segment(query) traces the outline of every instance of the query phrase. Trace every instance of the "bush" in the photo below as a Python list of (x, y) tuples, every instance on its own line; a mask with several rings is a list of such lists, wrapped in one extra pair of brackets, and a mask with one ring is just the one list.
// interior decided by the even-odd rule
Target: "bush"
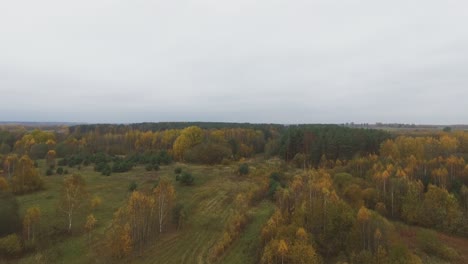
[(95, 167), (94, 165), (94, 170), (98, 172), (102, 172), (107, 166), (109, 166), (108, 164), (104, 162), (99, 162), (101, 163), (96, 163)]
[(48, 176), (50, 176), (54, 174), (53, 170), (54, 169), (51, 168), (47, 169), (46, 174)]
[(158, 171), (160, 169), (159, 165), (155, 164), (153, 166), (153, 170)]
[(136, 190), (137, 188), (138, 187), (136, 182), (134, 181), (130, 183), (128, 189), (131, 193), (132, 192)]
[(152, 164), (148, 164), (149, 165), (146, 165), (145, 169), (147, 170), (145, 171), (149, 171), (153, 170), (153, 165)]
[(5, 237), (0, 238), (0, 255), (12, 256), (17, 255), (22, 251), (21, 245), (19, 237), (15, 234), (12, 234)]
[(271, 179), (270, 181), (268, 193), (268, 196), (273, 199), (277, 189), (281, 186), (279, 182), (275, 180)]
[(270, 176), (270, 179), (273, 180), (280, 182), (282, 177), (282, 175), (278, 172), (272, 172)]
[(100, 152), (101, 153), (97, 153), (89, 157), (89, 160), (94, 163), (96, 164), (101, 163), (106, 163), (111, 161), (111, 157), (104, 153)]
[(102, 175), (106, 176), (110, 176), (112, 171), (110, 167), (111, 166), (106, 166), (108, 167), (105, 167), (101, 173)]
[(130, 161), (117, 159), (118, 160), (115, 160), (113, 165), (112, 168), (112, 172), (118, 172), (116, 173), (126, 172), (131, 170), (133, 166), (133, 163), (131, 162)]
[(181, 184), (186, 185), (192, 185), (194, 181), (194, 177), (192, 176), (193, 175), (187, 172), (183, 172), (180, 176), (180, 180)]
[(57, 174), (62, 175), (64, 174), (64, 171), (62, 167), (58, 167), (56, 171)]
[(109, 176), (111, 174), (112, 170), (109, 164), (102, 162), (101, 162), (97, 164), (96, 165), (94, 169), (96, 171), (101, 172), (102, 175)]
[(159, 160), (161, 164), (163, 164), (167, 165), (171, 163), (172, 162), (172, 158), (168, 153), (167, 151), (163, 150), (164, 151), (160, 151), (158, 155), (159, 155)]
[(281, 181), (283, 177), (283, 175), (278, 172), (272, 172), (270, 176), (270, 180), (269, 187), (268, 196), (273, 199), (276, 192), (276, 191), (279, 187), (283, 187), (283, 184), (282, 186)]
[(239, 176), (240, 175), (247, 175), (249, 172), (249, 168), (248, 164), (244, 163), (240, 165), (238, 169)]
[(148, 151), (144, 153), (137, 153), (130, 155), (126, 156), (126, 160), (130, 161), (135, 164), (143, 164), (141, 165), (149, 164), (156, 165), (163, 164), (167, 165), (172, 162), (172, 159), (167, 152), (168, 151), (160, 151), (156, 153), (152, 151)]
[(84, 159), (84, 156), (79, 154), (75, 155), (72, 155), (67, 158), (67, 164), (69, 167), (73, 167), (76, 166), (81, 165)]
[(177, 175), (178, 174), (182, 173), (182, 168), (178, 167), (177, 168), (176, 167), (174, 171)]
[(67, 158), (62, 158), (64, 159), (60, 159), (57, 164), (59, 166), (66, 166), (68, 165)]

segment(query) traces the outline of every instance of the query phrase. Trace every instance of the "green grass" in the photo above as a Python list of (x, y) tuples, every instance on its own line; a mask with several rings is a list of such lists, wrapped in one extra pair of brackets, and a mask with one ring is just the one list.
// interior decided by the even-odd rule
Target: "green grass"
[[(98, 221), (97, 227), (92, 234), (94, 243), (89, 250), (86, 235), (81, 231), (87, 213), (74, 218), (75, 232), (71, 235), (65, 234), (39, 247), (36, 251), (20, 259), (19, 263), (106, 263), (110, 261), (99, 257), (99, 247), (105, 234), (111, 223), (114, 212), (125, 203), (129, 195), (128, 187), (131, 182), (135, 181), (140, 189), (151, 189), (160, 177), (166, 177), (172, 180), (177, 193), (176, 202), (184, 205), (187, 211), (187, 219), (182, 229), (177, 230), (173, 227), (160, 237), (151, 242), (141, 254), (136, 254), (122, 262), (141, 263), (207, 263), (208, 256), (210, 249), (223, 233), (226, 221), (232, 214), (232, 201), (237, 193), (244, 192), (255, 184), (249, 177), (240, 178), (236, 175), (237, 163), (230, 166), (213, 166), (191, 165), (177, 163), (167, 166), (162, 166), (159, 171), (146, 171), (144, 166), (139, 166), (127, 173), (115, 173), (110, 176), (103, 176), (93, 170), (92, 166), (71, 169), (67, 168), (70, 173), (80, 173), (86, 181), (89, 199), (96, 195), (102, 198), (102, 205), (92, 212)], [(64, 175), (43, 176), (45, 183), (45, 190), (18, 197), (21, 216), (30, 206), (39, 206), (42, 212), (41, 230), (51, 230), (50, 226), (53, 225), (65, 228), (65, 218), (57, 213), (57, 207)], [(243, 242), (249, 242), (245, 246), (252, 248), (257, 234), (273, 209), (271, 203), (262, 203), (251, 211), (252, 219), (245, 232), (235, 244), (227, 259), (238, 259), (252, 256), (251, 252), (245, 252)], [(181, 166), (184, 171), (191, 172), (195, 179), (194, 186), (183, 186), (176, 182), (174, 169)], [(39, 162), (39, 170), (43, 175), (45, 171), (43, 162)]]
[(261, 230), (263, 226), (274, 212), (274, 204), (269, 201), (262, 201), (258, 206), (254, 208), (249, 212), (249, 216), (251, 220), (244, 231), (241, 235), (239, 239), (235, 241), (226, 255), (221, 261), (221, 263), (255, 263), (259, 254), (261, 238)]

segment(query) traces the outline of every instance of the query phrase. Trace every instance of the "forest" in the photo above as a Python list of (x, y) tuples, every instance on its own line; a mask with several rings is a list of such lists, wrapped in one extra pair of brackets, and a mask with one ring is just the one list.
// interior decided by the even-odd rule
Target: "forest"
[(237, 123), (170, 122), (162, 123), (66, 125), (41, 127), (1, 124), (0, 132), (0, 263), (309, 263), (468, 263), (468, 132), (463, 130), (415, 127), (391, 130), (320, 124), (312, 125), (290, 125)]

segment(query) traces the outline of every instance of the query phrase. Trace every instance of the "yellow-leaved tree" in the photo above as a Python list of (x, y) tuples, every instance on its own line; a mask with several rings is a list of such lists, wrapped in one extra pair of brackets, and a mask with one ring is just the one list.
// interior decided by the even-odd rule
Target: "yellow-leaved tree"
[(35, 237), (36, 229), (41, 216), (41, 212), (39, 208), (37, 207), (32, 207), (27, 209), (26, 213), (23, 220), (23, 231), (25, 235), (25, 239), (28, 241), (33, 241), (34, 243)]
[(12, 177), (18, 161), (18, 156), (15, 154), (11, 154), (6, 157), (4, 163), (4, 167), (5, 169), (9, 180), (11, 180)]
[(40, 178), (32, 160), (25, 154), (18, 162), (13, 175), (11, 187), (13, 192), (17, 194), (21, 194), (26, 193), (37, 190), (42, 188), (44, 182)]
[(49, 150), (46, 155), (45, 157), (47, 166), (50, 167), (54, 167), (56, 164), (56, 151), (54, 150)]
[(108, 248), (107, 252), (112, 256), (116, 258), (122, 258), (128, 255), (132, 252), (133, 248), (133, 242), (131, 232), (131, 228), (129, 223), (127, 223), (127, 217), (128, 213), (126, 207), (122, 207), (115, 213), (113, 218), (112, 225), (109, 231), (107, 238), (107, 244)]
[(280, 240), (279, 242), (278, 249), (278, 253), (281, 257), (281, 263), (283, 264), (284, 262), (284, 258), (288, 252), (288, 247), (285, 241), (284, 240)]
[(363, 249), (367, 251), (369, 243), (369, 234), (368, 236), (369, 231), (368, 229), (370, 217), (370, 213), (368, 209), (366, 207), (362, 206), (359, 210), (357, 215), (357, 219), (361, 226), (361, 231), (360, 229), (362, 244), (363, 242)]
[(68, 232), (71, 232), (73, 219), (75, 215), (83, 205), (87, 195), (86, 188), (86, 184), (84, 180), (79, 174), (74, 174), (70, 177), (68, 177), (64, 180), (62, 188), (61, 198), (59, 202), (59, 210), (66, 216), (67, 220)]
[(204, 135), (203, 130), (200, 128), (196, 126), (191, 126), (182, 130), (181, 134), (178, 136), (174, 143), (173, 148), (173, 153), (176, 159), (181, 160), (183, 160), (184, 155), (186, 150), (187, 150), (196, 145), (202, 142)]
[(97, 221), (93, 214), (91, 214), (87, 216), (87, 219), (84, 227), (86, 232), (88, 235), (88, 244), (90, 243), (91, 239), (91, 231), (94, 229), (97, 222)]
[(175, 190), (171, 182), (167, 179), (163, 178), (153, 192), (154, 192), (156, 205), (156, 209), (158, 216), (159, 228), (159, 232), (162, 233), (165, 224), (169, 215), (172, 210), (176, 195)]

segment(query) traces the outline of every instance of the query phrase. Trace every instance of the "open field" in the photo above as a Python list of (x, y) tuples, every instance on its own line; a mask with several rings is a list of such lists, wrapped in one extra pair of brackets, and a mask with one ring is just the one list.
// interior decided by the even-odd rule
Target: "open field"
[[(79, 173), (86, 180), (89, 197), (98, 196), (102, 199), (102, 204), (92, 212), (98, 220), (98, 225), (92, 233), (92, 241), (90, 245), (86, 234), (76, 231), (71, 235), (56, 233), (50, 226), (66, 226), (64, 217), (58, 214), (57, 207), (63, 175), (43, 176), (45, 183), (45, 190), (17, 197), (20, 205), (20, 214), (24, 215), (27, 208), (34, 206), (40, 207), (42, 214), (40, 231), (52, 233), (47, 236), (54, 238), (44, 245), (40, 245), (36, 252), (28, 254), (14, 262), (23, 263), (110, 263), (115, 262), (101, 256), (105, 234), (110, 225), (114, 212), (125, 203), (130, 194), (128, 188), (131, 182), (136, 182), (139, 190), (151, 189), (161, 177), (168, 177), (173, 183), (177, 193), (177, 204), (182, 204), (187, 212), (187, 219), (179, 230), (173, 225), (160, 237), (154, 240), (141, 252), (136, 252), (130, 257), (120, 261), (126, 263), (210, 263), (209, 258), (210, 250), (222, 235), (229, 218), (233, 213), (233, 199), (239, 193), (243, 193), (255, 185), (252, 175), (240, 177), (236, 172), (238, 164), (209, 166), (176, 163), (166, 166), (161, 166), (160, 170), (147, 172), (143, 166), (138, 166), (126, 173), (115, 173), (110, 176), (104, 176), (94, 170), (92, 166), (77, 168), (67, 168), (70, 173)], [(274, 211), (275, 204), (265, 199), (248, 209), (249, 222), (238, 238), (232, 243), (216, 263), (255, 263), (261, 253), (260, 238), (261, 229)], [(416, 236), (419, 228), (396, 223), (400, 239), (414, 252), (420, 256), (424, 263), (450, 263), (437, 257), (428, 255), (420, 250)], [(445, 245), (455, 250), (460, 255), (455, 263), (465, 263), (468, 259), (468, 240), (437, 232), (437, 237)], [(196, 180), (194, 186), (183, 186), (176, 182), (174, 169), (179, 167), (193, 174)], [(250, 161), (252, 170), (278, 166), (273, 159), (265, 162), (261, 157)], [(76, 217), (74, 224), (83, 227), (85, 214)], [(39, 172), (44, 172), (44, 161), (39, 161)]]
[[(22, 258), (19, 263), (57, 262), (62, 263), (101, 263), (107, 261), (98, 257), (103, 237), (111, 222), (114, 212), (123, 205), (129, 196), (128, 186), (133, 181), (137, 183), (139, 189), (149, 189), (153, 187), (160, 177), (166, 177), (172, 180), (177, 192), (176, 202), (183, 205), (187, 213), (187, 219), (183, 227), (177, 231), (173, 225), (170, 230), (160, 238), (154, 241), (140, 254), (133, 256), (131, 263), (207, 263), (207, 256), (211, 247), (222, 234), (226, 221), (232, 213), (232, 202), (235, 195), (246, 190), (253, 184), (248, 177), (240, 178), (234, 172), (238, 165), (226, 166), (209, 166), (189, 165), (176, 163), (168, 166), (161, 166), (160, 170), (148, 172), (141, 166), (136, 167), (129, 172), (123, 173), (115, 173), (110, 176), (103, 176), (99, 173), (94, 171), (92, 166), (68, 169), (70, 173), (79, 173), (86, 180), (89, 197), (98, 196), (102, 198), (102, 205), (93, 212), (99, 223), (91, 236), (94, 242), (91, 246), (93, 250), (88, 250), (87, 234), (75, 233), (70, 236), (59, 237), (34, 253)], [(60, 190), (64, 175), (43, 176), (45, 183), (45, 190), (30, 194), (19, 196), (20, 213), (24, 214), (26, 209), (32, 206), (39, 206), (42, 212), (42, 230), (47, 230), (46, 225), (66, 225), (62, 218), (57, 211), (57, 204), (60, 194)], [(263, 202), (249, 212), (252, 219), (246, 230), (246, 234), (241, 237), (241, 243), (235, 243), (232, 250), (227, 255), (227, 259), (232, 259), (229, 263), (237, 263), (240, 258), (244, 259), (247, 255), (252, 259), (254, 253), (245, 251), (245, 247), (255, 246), (256, 240), (259, 236), (261, 227), (273, 210), (273, 204), (269, 202)], [(174, 171), (175, 167), (180, 167), (185, 171), (191, 172), (196, 179), (194, 186), (183, 186), (176, 182)], [(76, 220), (75, 225), (83, 225), (84, 215), (80, 215)], [(43, 162), (39, 162), (39, 170), (43, 171)], [(250, 244), (243, 243), (253, 239)]]

